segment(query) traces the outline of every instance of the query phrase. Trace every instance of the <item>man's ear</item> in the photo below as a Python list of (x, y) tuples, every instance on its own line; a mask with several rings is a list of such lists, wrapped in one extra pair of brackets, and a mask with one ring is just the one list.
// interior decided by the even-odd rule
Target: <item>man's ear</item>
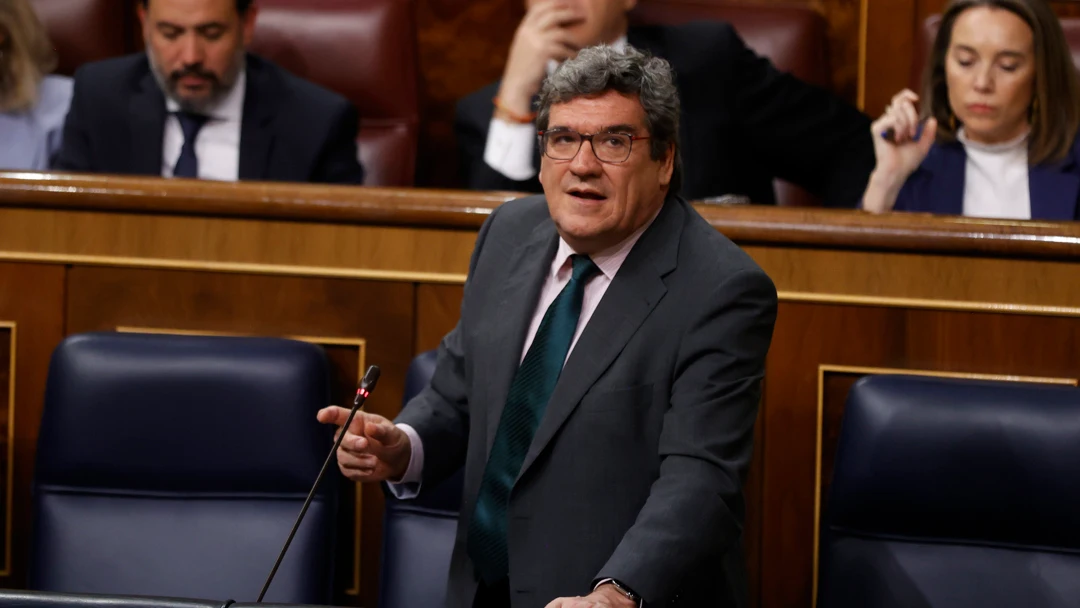
[(661, 161), (662, 163), (660, 174), (660, 185), (665, 188), (670, 186), (672, 179), (674, 169), (675, 149), (675, 143), (669, 143), (665, 156)]
[(138, 2), (136, 8), (137, 15), (139, 19), (141, 25), (144, 38), (145, 39), (148, 33), (147, 12), (147, 8), (142, 2)]

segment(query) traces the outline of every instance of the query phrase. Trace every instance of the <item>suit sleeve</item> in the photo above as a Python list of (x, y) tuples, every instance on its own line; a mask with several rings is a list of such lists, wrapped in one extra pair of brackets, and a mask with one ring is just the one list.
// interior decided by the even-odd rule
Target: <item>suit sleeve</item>
[(868, 117), (824, 89), (813, 86), (775, 68), (770, 61), (753, 53), (734, 32), (728, 56), (733, 57), (736, 98), (735, 111), (743, 130), (743, 139), (777, 176), (802, 186), (822, 199), (828, 207), (853, 208), (860, 202), (875, 161)]
[(341, 106), (332, 122), (326, 141), (321, 151), (310, 181), (314, 183), (329, 183), (362, 185), (364, 181), (364, 171), (360, 164), (356, 139), (359, 129), (359, 116), (352, 104), (346, 102)]
[(90, 172), (94, 171), (90, 140), (87, 128), (89, 117), (85, 115), (88, 98), (87, 84), (82, 69), (75, 74), (71, 103), (63, 125), (63, 132), (59, 149), (51, 158), (51, 168), (55, 170), (83, 172)]
[(469, 277), (466, 281), (459, 320), (454, 329), (443, 338), (437, 350), (436, 365), (430, 385), (408, 402), (394, 422), (411, 426), (420, 436), (425, 456), (421, 479), (422, 484), (429, 487), (448, 477), (463, 465), (467, 449), (470, 419), (468, 398), (469, 372), (463, 341), (463, 321), (469, 317), (468, 308), (473, 295), (472, 278), (491, 225), (495, 219), (497, 209), (487, 219), (479, 232), (470, 263)]
[(468, 189), (479, 190), (499, 190), (538, 193), (542, 191), (538, 177), (518, 181), (505, 176), (487, 164), (484, 159), (484, 155), (493, 108), (486, 88), (461, 100), (458, 104), (455, 117), (455, 135), (458, 145), (462, 179)]
[(664, 602), (674, 595), (683, 576), (702, 561), (735, 549), (741, 536), (744, 517), (742, 488), (752, 453), (753, 429), (758, 409), (766, 355), (771, 340), (777, 306), (776, 290), (767, 276), (759, 270), (743, 270), (718, 286), (692, 316), (678, 353), (670, 405), (664, 418), (659, 445), (661, 466), (646, 503), (596, 579), (612, 578), (623, 582), (643, 597), (647, 605)]

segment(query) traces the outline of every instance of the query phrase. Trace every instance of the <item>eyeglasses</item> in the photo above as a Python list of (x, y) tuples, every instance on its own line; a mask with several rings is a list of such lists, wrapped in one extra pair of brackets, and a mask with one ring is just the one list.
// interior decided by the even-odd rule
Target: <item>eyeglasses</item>
[(607, 163), (623, 163), (629, 158), (634, 141), (651, 139), (647, 136), (637, 136), (623, 133), (611, 132), (606, 132), (591, 134), (584, 134), (568, 129), (556, 129), (547, 131), (538, 131), (542, 153), (554, 160), (568, 161), (576, 157), (584, 141), (589, 141), (594, 154), (598, 160)]

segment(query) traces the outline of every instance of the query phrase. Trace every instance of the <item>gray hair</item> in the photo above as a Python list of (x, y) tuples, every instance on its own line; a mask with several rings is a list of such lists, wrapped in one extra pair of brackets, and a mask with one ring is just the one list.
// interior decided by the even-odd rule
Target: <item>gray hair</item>
[(626, 95), (637, 96), (645, 112), (645, 124), (650, 136), (650, 154), (654, 161), (664, 157), (670, 144), (674, 144), (674, 166), (669, 193), (678, 194), (682, 180), (682, 165), (679, 141), (680, 102), (672, 68), (667, 61), (627, 45), (620, 51), (609, 45), (599, 45), (584, 49), (574, 58), (564, 62), (544, 81), (539, 96), (537, 122), (538, 129), (547, 130), (551, 107), (581, 97), (590, 97), (613, 91)]

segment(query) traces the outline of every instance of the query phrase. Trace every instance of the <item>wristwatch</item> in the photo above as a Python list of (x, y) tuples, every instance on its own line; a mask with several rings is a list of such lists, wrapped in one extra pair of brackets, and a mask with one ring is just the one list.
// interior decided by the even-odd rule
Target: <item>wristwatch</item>
[(635, 602), (638, 608), (643, 608), (644, 605), (643, 600), (639, 595), (615, 579), (609, 578), (600, 581), (594, 588), (597, 588), (605, 584), (609, 584), (615, 588), (619, 592), (632, 601)]

